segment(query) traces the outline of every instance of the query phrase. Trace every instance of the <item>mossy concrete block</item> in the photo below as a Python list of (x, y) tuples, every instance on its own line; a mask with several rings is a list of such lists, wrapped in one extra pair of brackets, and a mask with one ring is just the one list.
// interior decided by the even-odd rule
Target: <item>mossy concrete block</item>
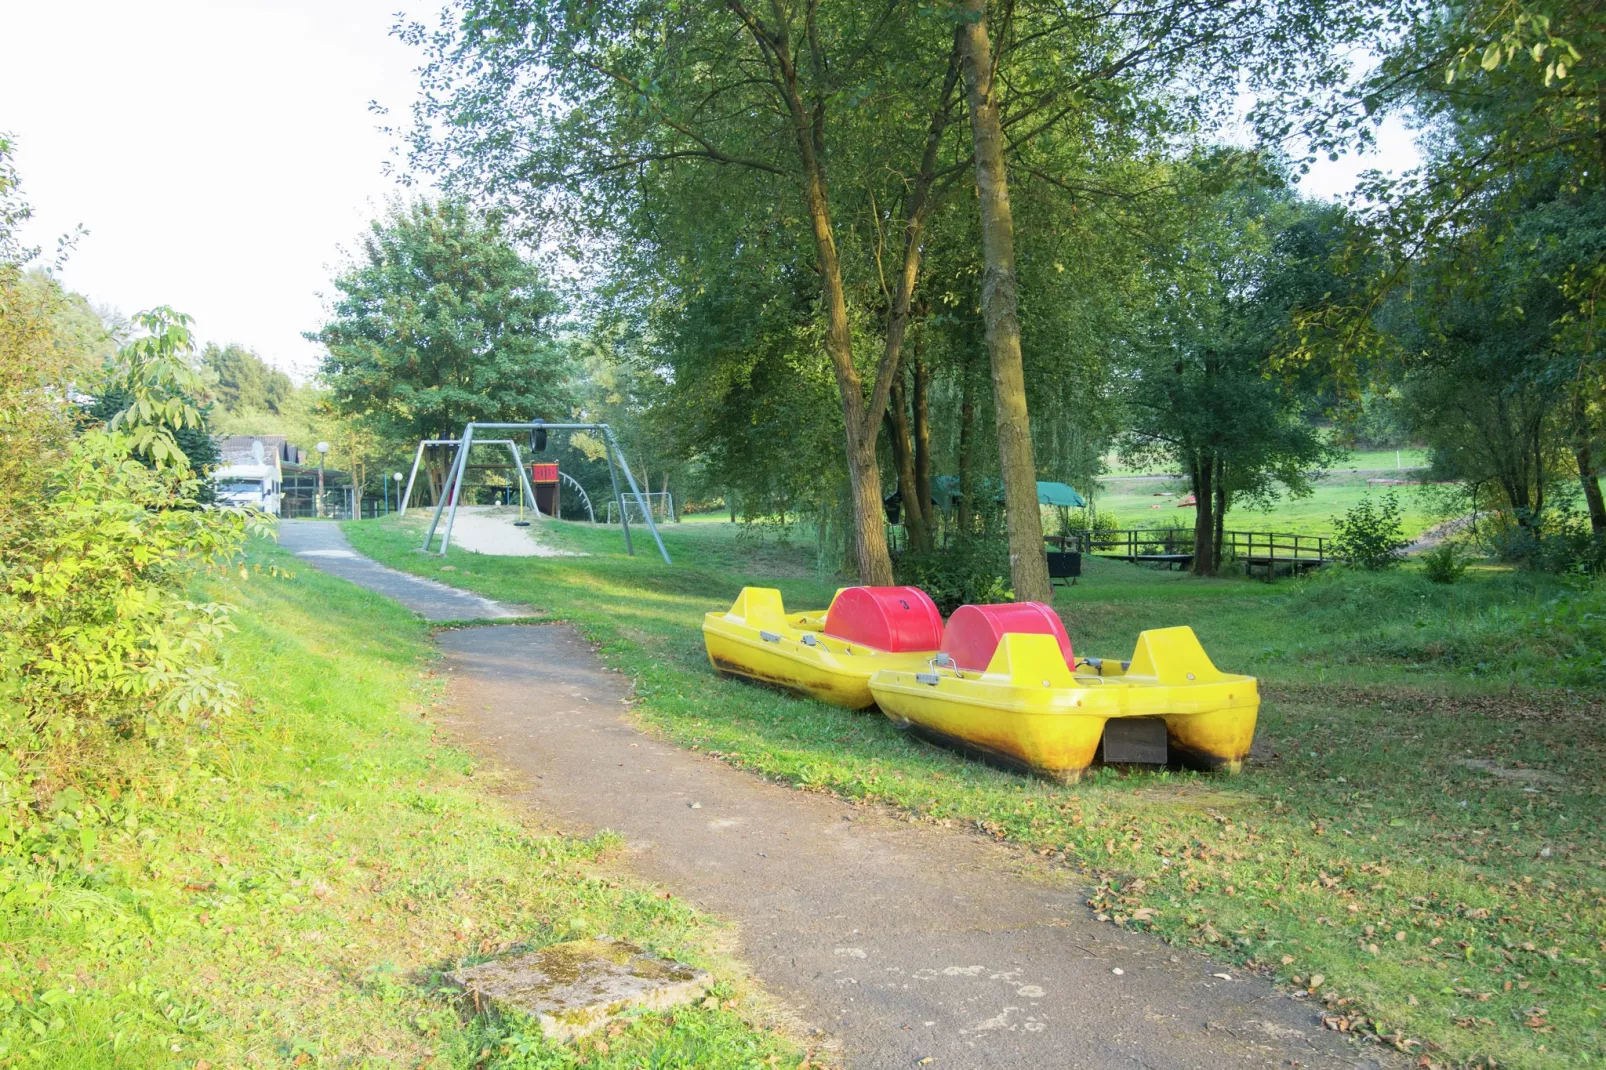
[(660, 1010), (703, 997), (711, 981), (708, 972), (648, 954), (632, 943), (605, 937), (554, 944), (542, 949), (458, 970), (450, 976), (472, 997), (478, 1010), (489, 1004), (503, 1010), (515, 1010), (537, 1018), (546, 1037), (569, 1041), (594, 1031), (622, 1013), (633, 1009)]

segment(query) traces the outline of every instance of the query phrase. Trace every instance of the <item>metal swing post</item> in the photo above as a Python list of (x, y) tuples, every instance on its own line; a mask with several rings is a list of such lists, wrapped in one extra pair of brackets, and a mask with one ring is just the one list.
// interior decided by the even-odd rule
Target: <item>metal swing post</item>
[(456, 516), (463, 492), (469, 458), (474, 440), (475, 423), (471, 422), (466, 425), (460, 449), (459, 477), (453, 486), (445, 531), (442, 534), (442, 541), (439, 555), (444, 557), (447, 551)]
[(614, 457), (614, 448), (611, 435), (605, 434), (604, 440), (605, 454), (608, 464), (614, 500), (620, 510), (622, 528), (628, 556), (633, 556), (633, 546), (627, 516), (624, 509), (624, 501), (620, 493), (618, 477)]
[(433, 538), (441, 520), (446, 500), (455, 486), (459, 463), (462, 457), (461, 440), (457, 440), (454, 444), (457, 448), (450, 465), (444, 474), (441, 489), (434, 507), (432, 519), (424, 541), (420, 548), (420, 552), (429, 552)]
[(431, 525), (422, 547), (425, 552), (429, 551), (443, 512), (446, 512), (447, 519), (439, 555), (445, 556), (458, 506), (461, 498), (468, 457), (472, 447), (475, 426), (471, 421), (465, 428), (448, 480), (447, 490), (437, 505)]
[[(638, 504), (643, 510), (645, 521), (666, 564), (672, 564), (670, 557), (664, 545), (647, 503), (635, 480), (634, 476), (608, 425), (599, 425), (608, 441), (619, 458), (620, 465), (624, 470), (626, 478)], [(621, 501), (621, 520), (625, 520), (624, 508)]]
[(405, 515), (407, 504), (410, 500), (416, 476), (426, 445), (426, 440), (420, 440), (406, 485), (406, 491), (402, 499), (398, 504), (398, 515)]

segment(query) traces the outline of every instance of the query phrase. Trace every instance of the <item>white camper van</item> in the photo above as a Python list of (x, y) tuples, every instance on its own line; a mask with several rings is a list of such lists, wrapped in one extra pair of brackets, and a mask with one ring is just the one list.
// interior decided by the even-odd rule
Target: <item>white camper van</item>
[(249, 456), (225, 456), (225, 463), (214, 469), (211, 477), (216, 489), (217, 501), (222, 506), (240, 508), (246, 507), (258, 509), (275, 516), (279, 515), (282, 496), (282, 475), (276, 449), (270, 457), (259, 439), (251, 443)]

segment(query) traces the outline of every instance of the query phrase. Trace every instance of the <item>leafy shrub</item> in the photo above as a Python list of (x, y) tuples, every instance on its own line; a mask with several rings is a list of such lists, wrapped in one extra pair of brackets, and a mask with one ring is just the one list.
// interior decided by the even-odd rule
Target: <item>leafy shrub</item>
[(1120, 529), (1119, 520), (1112, 511), (1096, 509), (1092, 504), (1077, 510), (1063, 509), (1059, 510), (1059, 535), (1080, 535), (1090, 533), (1097, 535), (1105, 535)]
[(1391, 491), (1377, 499), (1365, 496), (1342, 516), (1331, 518), (1335, 529), (1334, 554), (1354, 567), (1370, 570), (1390, 569), (1400, 563), (1403, 549), (1409, 544), (1404, 537), (1398, 494)]
[(1539, 571), (1555, 573), (1594, 574), (1606, 569), (1606, 540), (1592, 531), (1587, 518), (1572, 501), (1565, 501), (1536, 521), (1523, 514), (1524, 523), (1517, 523), (1519, 518), (1501, 514), (1491, 518), (1489, 542), (1500, 557)]
[(894, 571), (899, 584), (918, 586), (928, 593), (945, 617), (963, 604), (983, 604), (1013, 601), (1014, 593), (1010, 585), (1007, 549), (1003, 544), (979, 540), (961, 540), (948, 549), (919, 553), (907, 551), (894, 557)]
[(192, 600), (188, 590), (199, 573), (234, 561), (252, 521), (241, 512), (199, 508), (202, 487), (172, 434), (199, 421), (192, 404), (165, 393), (186, 381), (189, 340), (184, 318), (161, 309), (136, 320), (151, 334), (124, 348), (116, 381), (134, 400), (103, 429), (90, 430), (39, 461), (36, 481), (0, 513), (0, 753), (0, 862), (26, 867), (43, 858), (59, 868), (90, 849), (107, 779), (127, 775), (138, 746), (178, 736), (188, 722), (229, 714), (236, 706), (236, 689), (213, 665), (214, 644), (230, 627), (230, 605)]
[(1445, 540), (1435, 547), (1421, 554), (1421, 559), (1426, 577), (1433, 582), (1443, 584), (1452, 584), (1460, 580), (1468, 568), (1468, 563), (1459, 545), (1451, 540)]

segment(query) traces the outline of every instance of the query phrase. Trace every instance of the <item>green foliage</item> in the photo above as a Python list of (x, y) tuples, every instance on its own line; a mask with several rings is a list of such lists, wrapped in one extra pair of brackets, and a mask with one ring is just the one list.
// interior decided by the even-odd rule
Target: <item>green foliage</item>
[(219, 651), (221, 672), (240, 689), (241, 715), (191, 727), (162, 748), (124, 740), (98, 785), (58, 792), (45, 808), (66, 846), (39, 851), (45, 863), (0, 852), (0, 923), (9, 953), (0, 957), (0, 1060), (9, 1065), (63, 1067), (289, 1066), (304, 1053), (312, 1066), (568, 1066), (586, 1058), (579, 1048), (543, 1041), (518, 1023), (462, 1016), (444, 970), (564, 938), (581, 924), (710, 968), (737, 1009), (683, 1008), (633, 1019), (590, 1066), (758, 1066), (774, 1053), (783, 1067), (798, 1062), (784, 1039), (748, 1025), (740, 974), (709, 948), (718, 930), (686, 905), (635, 884), (610, 864), (617, 838), (552, 835), (503, 794), (472, 755), (441, 743), (426, 711), (437, 696), (428, 627), (401, 606), (309, 568), (261, 540), (247, 547), (248, 580), (229, 572), (199, 585), (195, 596), (239, 606)]
[[(1131, 462), (1166, 465), (1184, 473), (1195, 496), (1199, 546), (1211, 545), (1220, 516), (1240, 501), (1270, 502), (1285, 493), (1294, 498), (1310, 493), (1310, 471), (1329, 462), (1334, 452), (1312, 422), (1309, 399), (1317, 380), (1309, 371), (1274, 374), (1275, 359), (1295, 310), (1337, 288), (1332, 261), (1341, 211), (1300, 200), (1283, 176), (1246, 154), (1224, 153), (1197, 161), (1181, 177), (1187, 191), (1174, 211), (1171, 251), (1152, 266), (1161, 309), (1153, 323), (1140, 323), (1124, 388), (1130, 421), (1122, 453)], [(1221, 555), (1220, 547), (1195, 559), (1195, 571), (1213, 573)]]
[(1526, 523), (1513, 522), (1502, 516), (1495, 516), (1489, 541), (1499, 556), (1539, 571), (1588, 575), (1606, 571), (1606, 533), (1595, 532), (1573, 501), (1568, 500), (1536, 521), (1531, 519)]
[(1598, 311), (1606, 277), (1606, 170), (1602, 167), (1601, 100), (1606, 98), (1606, 23), (1595, 0), (1565, 0), (1540, 8), (1494, 0), (1447, 5), (1411, 0), (1388, 11), (1378, 28), (1380, 64), (1329, 110), (1304, 108), (1306, 131), (1322, 149), (1369, 140), (1383, 115), (1406, 114), (1423, 132), (1424, 166), (1397, 176), (1374, 174), (1364, 181), (1350, 254), (1351, 296), (1336, 295), (1307, 309), (1302, 335), (1326, 335), (1341, 376), (1352, 389), (1397, 381), (1413, 436), (1432, 445), (1438, 477), (1462, 482), (1471, 496), (1518, 527), (1518, 543), (1538, 541), (1562, 477), (1598, 485), (1590, 446), (1600, 440), (1606, 367), (1600, 359)]
[(372, 222), (356, 259), (336, 278), (331, 319), (308, 337), (328, 347), (320, 373), (330, 390), (330, 406), (383, 440), (410, 448), (421, 437), (457, 437), (467, 422), (561, 417), (569, 412), (568, 361), (553, 339), (551, 321), (561, 307), (536, 266), (517, 251), (498, 216), (483, 214), (457, 200), (394, 206), (384, 218)]
[(231, 415), (249, 413), (266, 413), (279, 414), (295, 392), (295, 385), (285, 373), (269, 366), (254, 352), (236, 344), (221, 346), (209, 342), (200, 355), (200, 365), (215, 378), (212, 391), (220, 408)]
[(1424, 575), (1432, 582), (1443, 584), (1452, 584), (1462, 579), (1468, 567), (1468, 561), (1460, 545), (1452, 540), (1446, 539), (1438, 545), (1420, 554)]
[[(222, 461), (211, 429), (210, 406), (196, 406), (201, 421), (197, 424), (188, 424), (171, 430), (173, 441), (191, 472), (205, 477)], [(87, 410), (88, 415), (106, 426), (121, 413), (129, 409), (133, 401), (132, 395), (123, 387), (111, 386), (101, 390)], [(215, 487), (204, 478), (195, 488), (195, 502), (204, 505), (215, 502)], [(155, 464), (148, 457), (147, 463)]]
[(47, 471), (72, 437), (74, 410), (69, 399), (102, 361), (107, 340), (106, 331), (83, 299), (64, 290), (53, 277), (32, 265), (39, 250), (23, 245), (18, 230), (31, 216), (31, 208), (20, 195), (20, 178), (12, 162), (13, 142), (0, 132), (0, 539), (13, 512), (30, 509)]
[(1120, 530), (1121, 524), (1114, 512), (1108, 509), (1099, 509), (1091, 504), (1083, 508), (1077, 509), (1061, 508), (1058, 512), (1057, 534), (1066, 536), (1088, 534), (1101, 535)]
[(893, 564), (898, 584), (919, 587), (931, 597), (945, 617), (963, 604), (989, 604), (1013, 601), (1007, 547), (999, 540), (961, 539), (948, 548), (921, 552), (906, 552), (894, 555)]
[(1389, 491), (1376, 500), (1369, 493), (1343, 514), (1332, 518), (1334, 532), (1333, 553), (1353, 567), (1375, 571), (1394, 567), (1401, 562), (1403, 550), (1408, 544), (1403, 535), (1402, 513), (1397, 493)]
[(144, 333), (121, 348), (108, 382), (110, 389), (128, 398), (127, 406), (110, 418), (107, 429), (127, 433), (132, 451), (159, 467), (187, 465), (187, 458), (174, 439), (175, 431), (203, 427), (203, 419), (193, 400), (203, 388), (203, 382), (188, 359), (194, 347), (189, 325), (193, 318), (164, 306), (135, 315), (133, 324)]
[(237, 690), (211, 662), (217, 641), (230, 627), (230, 605), (192, 599), (187, 587), (199, 572), (236, 559), (248, 521), (237, 512), (196, 508), (196, 481), (182, 463), (153, 467), (133, 455), (133, 439), (121, 433), (95, 430), (78, 437), (49, 479), (43, 497), (12, 524), (0, 570), (0, 748), (9, 753), (10, 771), (0, 779), (0, 792), (14, 804), (0, 829), (0, 854), (26, 858), (69, 835), (74, 849), (89, 846), (92, 836), (80, 843), (75, 819), (62, 823), (51, 797), (93, 782), (107, 771), (102, 764), (115, 740), (162, 740), (199, 718), (225, 717), (236, 710)]
[[(597, 333), (612, 343), (617, 319), (638, 342), (616, 350), (657, 388), (641, 390), (645, 420), (672, 463), (704, 465), (710, 491), (732, 495), (750, 517), (808, 510), (821, 530), (839, 530), (847, 500), (842, 442), (861, 434), (842, 414), (887, 404), (893, 358), (929, 372), (929, 396), (912, 399), (916, 438), (936, 474), (996, 474), (992, 402), (978, 314), (983, 288), (968, 125), (954, 93), (955, 9), (900, 1), (875, 7), (848, 1), (774, 7), (757, 19), (740, 6), (639, 0), (596, 7), (543, 0), (523, 5), (459, 0), (432, 26), (404, 22), (398, 36), (421, 51), (428, 93), (414, 112), (412, 163), (462, 194), (514, 207), (531, 230), (558, 231), (608, 279), (598, 290), (607, 319)], [(1363, 5), (1161, 5), (1120, 10), (1034, 1), (990, 8), (997, 25), (997, 101), (1009, 127), (1021, 338), (1037, 467), (1065, 479), (1089, 477), (1117, 424), (1111, 366), (1156, 302), (1146, 266), (1166, 239), (1157, 225), (1178, 186), (1172, 146), (1199, 136), (1249, 75), (1258, 87), (1304, 85), (1342, 78), (1347, 65), (1322, 46), (1350, 39), (1365, 23)], [(898, 311), (906, 279), (915, 288), (910, 322)], [(880, 515), (855, 517), (867, 531)]]

